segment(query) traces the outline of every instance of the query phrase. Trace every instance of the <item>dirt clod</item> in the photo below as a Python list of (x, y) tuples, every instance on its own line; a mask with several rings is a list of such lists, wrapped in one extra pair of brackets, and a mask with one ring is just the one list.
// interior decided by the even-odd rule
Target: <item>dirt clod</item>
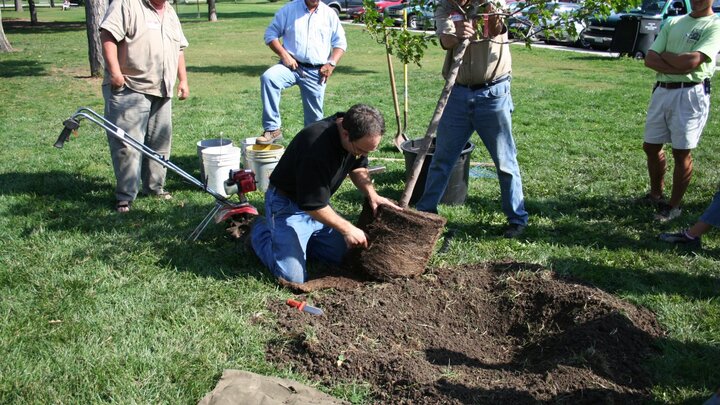
[(623, 301), (598, 289), (557, 278), (553, 273), (538, 266), (515, 263), (494, 264), (432, 270), (421, 277), (394, 280), (384, 283), (367, 283), (351, 291), (325, 291), (313, 294), (313, 303), (326, 311), (324, 316), (313, 316), (289, 309), (281, 302), (271, 303), (270, 308), (278, 317), (279, 339), (268, 346), (268, 360), (284, 367), (291, 367), (328, 385), (344, 382), (367, 382), (372, 388), (371, 403), (415, 404), (524, 403), (550, 402), (573, 403), (640, 403), (647, 400), (652, 382), (642, 363), (654, 351), (654, 341), (663, 334), (651, 312)]

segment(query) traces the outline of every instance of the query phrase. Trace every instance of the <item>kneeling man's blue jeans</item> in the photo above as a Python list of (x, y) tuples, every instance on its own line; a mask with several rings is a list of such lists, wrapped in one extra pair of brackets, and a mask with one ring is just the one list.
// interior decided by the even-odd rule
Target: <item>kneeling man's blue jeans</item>
[(273, 275), (291, 282), (304, 283), (307, 279), (306, 263), (307, 259), (316, 259), (332, 264), (340, 264), (347, 248), (344, 238), (339, 232), (315, 220), (290, 199), (277, 193), (275, 187), (270, 186), (265, 194), (265, 217), (259, 217), (252, 228), (251, 239), (253, 249), (261, 260), (270, 270)]

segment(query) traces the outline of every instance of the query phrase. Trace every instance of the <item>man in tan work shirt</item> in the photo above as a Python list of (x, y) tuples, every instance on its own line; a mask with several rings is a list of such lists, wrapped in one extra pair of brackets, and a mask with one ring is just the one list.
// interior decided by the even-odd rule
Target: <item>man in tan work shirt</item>
[[(176, 13), (166, 0), (114, 0), (110, 4), (100, 28), (106, 69), (103, 85), (103, 94), (105, 101), (105, 117), (133, 138), (166, 158), (170, 155), (172, 132), (172, 98), (176, 77), (179, 81), (178, 97), (182, 100), (188, 97), (189, 91), (183, 50), (188, 46)], [(170, 200), (171, 196), (164, 188), (166, 170), (162, 165), (142, 156), (139, 152), (108, 133), (110, 149), (117, 183), (115, 192), (117, 212), (127, 212), (138, 193), (140, 179), (144, 194)]]
[[(475, 130), (489, 152), (497, 170), (501, 193), (502, 209), (508, 221), (503, 234), (507, 238), (516, 238), (524, 232), (528, 222), (528, 215), (524, 207), (524, 199), (515, 143), (512, 134), (511, 113), (514, 109), (510, 89), (511, 59), (508, 41), (507, 28), (499, 15), (493, 13), (496, 2), (488, 3), (475, 11), (470, 0), (440, 0), (435, 13), (437, 32), (442, 46), (447, 52), (443, 73), (446, 78), (450, 69), (455, 48), (468, 38), (470, 42), (464, 54), (457, 78), (437, 129), (436, 146), (430, 165), (423, 195), (415, 206), (419, 211), (437, 212), (437, 207), (447, 187), (451, 171)], [(478, 18), (486, 20), (483, 24), (478, 24)]]

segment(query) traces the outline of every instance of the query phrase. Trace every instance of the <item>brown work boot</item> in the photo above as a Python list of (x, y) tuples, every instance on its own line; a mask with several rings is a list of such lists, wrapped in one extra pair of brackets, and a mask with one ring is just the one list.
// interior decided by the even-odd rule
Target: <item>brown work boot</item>
[(256, 138), (256, 144), (261, 144), (265, 145), (274, 143), (282, 139), (282, 132), (280, 128), (270, 131), (264, 131), (262, 136)]

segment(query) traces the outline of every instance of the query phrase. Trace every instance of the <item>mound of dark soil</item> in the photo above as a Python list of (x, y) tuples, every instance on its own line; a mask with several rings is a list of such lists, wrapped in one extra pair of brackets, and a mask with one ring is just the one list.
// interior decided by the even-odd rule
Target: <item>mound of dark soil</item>
[(651, 381), (641, 364), (653, 350), (653, 343), (662, 333), (652, 313), (597, 289), (556, 278), (553, 273), (531, 265), (505, 263), (434, 270), (421, 277), (366, 285), (350, 291), (320, 293), (313, 296), (314, 304), (326, 311), (324, 316), (313, 316), (287, 307), (282, 303), (271, 303), (271, 308), (278, 316), (279, 339), (268, 347), (267, 357), (271, 362), (295, 369), (330, 386), (340, 382), (367, 382), (372, 387), (373, 403), (411, 404), (449, 404), (561, 402), (568, 403), (639, 403), (648, 399)]

